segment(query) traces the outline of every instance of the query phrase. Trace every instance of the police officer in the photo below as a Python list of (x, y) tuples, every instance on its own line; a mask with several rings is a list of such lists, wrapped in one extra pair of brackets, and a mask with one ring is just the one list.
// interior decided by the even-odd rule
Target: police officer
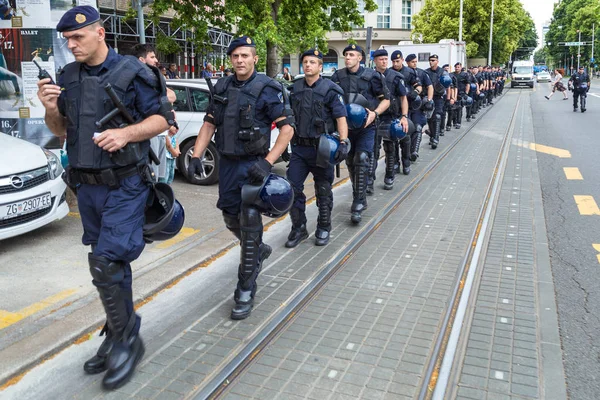
[[(408, 172), (410, 172), (411, 152), (411, 135), (407, 135), (402, 141), (396, 141), (395, 149), (396, 157), (395, 171), (400, 171), (400, 163), (402, 163), (402, 170), (406, 172), (406, 168), (409, 168)], [(410, 101), (408, 101), (408, 90), (410, 89), (407, 85), (407, 81), (406, 79), (409, 74), (408, 69), (404, 67), (404, 60), (402, 52), (400, 50), (396, 50), (391, 53), (392, 69), (397, 72), (402, 76), (407, 92), (407, 100), (409, 103), (409, 121), (410, 119)]]
[(455, 116), (457, 112), (457, 80), (455, 74), (450, 74), (450, 68), (449, 64), (445, 64), (442, 68), (447, 72), (448, 72), (452, 82), (450, 86), (447, 91), (446, 101), (445, 106), (447, 114), (446, 122), (445, 127), (446, 131), (451, 131), (452, 127), (455, 122)]
[[(241, 187), (246, 183), (261, 183), (270, 173), (273, 165), (287, 147), (293, 135), (293, 116), (289, 107), (285, 107), (281, 85), (267, 76), (255, 73), (255, 65), (258, 61), (254, 40), (247, 36), (241, 36), (231, 41), (227, 53), (236, 74), (219, 79), (214, 88), (212, 99), (197, 138), (188, 170), (188, 176), (202, 175), (204, 169), (202, 157), (216, 129), (215, 144), (221, 156), (219, 164), (219, 197), (217, 206), (222, 212), (226, 227), (240, 240), (241, 250), (237, 287), (234, 293), (235, 305), (230, 313), (233, 320), (245, 319), (250, 315), (256, 291), (256, 280), (262, 264), (271, 254), (271, 247), (262, 242), (263, 225), (260, 211), (252, 205), (242, 204)], [(273, 148), (269, 151), (271, 125), (273, 121), (281, 131)]]
[(285, 246), (289, 248), (295, 247), (309, 235), (306, 226), (304, 183), (309, 173), (312, 173), (314, 179), (318, 216), (317, 228), (315, 234), (315, 244), (319, 246), (326, 245), (329, 241), (331, 226), (331, 214), (333, 206), (332, 184), (334, 179), (334, 166), (325, 161), (320, 160), (319, 147), (323, 135), (332, 135), (338, 131), (340, 143), (336, 153), (336, 163), (346, 159), (349, 150), (348, 131), (346, 119), (346, 110), (343, 99), (344, 91), (330, 80), (321, 78), (323, 63), (323, 53), (311, 48), (300, 56), (305, 76), (293, 85), (292, 94), (290, 99), (296, 122), (296, 131), (292, 140), (292, 151), (287, 173), (287, 177), (294, 190), (294, 203), (290, 211), (292, 228)]
[(468, 95), (471, 99), (471, 105), (467, 105), (466, 110), (466, 119), (468, 122), (472, 119), (475, 119), (476, 109), (476, 100), (479, 92), (478, 89), (477, 80), (474, 74), (474, 67), (472, 66), (468, 68), (467, 73), (467, 79), (470, 90)]
[[(411, 92), (408, 94), (409, 102), (412, 101), (423, 104), (433, 98), (433, 85), (429, 77), (424, 70), (417, 68), (417, 58), (415, 54), (409, 54), (406, 58), (408, 76), (406, 80), (407, 84), (412, 88)], [(419, 156), (419, 149), (422, 137), (422, 129), (428, 121), (421, 107), (411, 107), (410, 118), (415, 125), (415, 131), (412, 135), (411, 140), (411, 161), (416, 161)]]
[(495, 89), (495, 80), (494, 75), (493, 75), (491, 66), (487, 65), (489, 66), (486, 66), (486, 76), (488, 81), (487, 92), (487, 104), (490, 105), (494, 105), (493, 100), (492, 102)]
[[(356, 224), (361, 221), (361, 214), (367, 207), (366, 192), (369, 175), (369, 168), (373, 152), (375, 140), (376, 120), (390, 106), (389, 93), (386, 87), (382, 76), (372, 69), (361, 66), (362, 56), (362, 49), (357, 45), (353, 44), (346, 47), (343, 52), (345, 59), (345, 68), (339, 69), (332, 75), (331, 80), (342, 88), (344, 92), (344, 100), (348, 107), (354, 104), (366, 109), (366, 121), (356, 128), (349, 122), (349, 137), (351, 144), (351, 149), (346, 160), (353, 188), (353, 202), (351, 208), (351, 221)], [(353, 116), (349, 114), (349, 121)]]
[(585, 71), (583, 65), (579, 66), (579, 67), (577, 72), (572, 75), (568, 82), (568, 86), (573, 89), (573, 111), (576, 112), (578, 108), (578, 99), (581, 98), (581, 111), (583, 114), (586, 110), (586, 98), (591, 84), (589, 75)]
[[(384, 189), (391, 190), (395, 179), (395, 173), (394, 169), (395, 165), (396, 153), (395, 139), (391, 138), (390, 133), (390, 126), (393, 120), (399, 119), (404, 132), (409, 132), (408, 115), (408, 102), (406, 96), (407, 92), (404, 83), (402, 75), (391, 68), (387, 68), (388, 64), (388, 52), (384, 48), (374, 51), (373, 56), (377, 72), (381, 73), (385, 77), (385, 82), (390, 93), (390, 106), (380, 117), (380, 123), (377, 130), (377, 136), (375, 148), (375, 160), (379, 159), (379, 150), (383, 140), (383, 145), (385, 153), (385, 168)], [(410, 172), (410, 158), (403, 160), (403, 173), (407, 176)], [(406, 135), (402, 140), (407, 141), (410, 136)], [(374, 167), (373, 176), (376, 169)]]
[(439, 56), (433, 53), (429, 58), (429, 68), (425, 70), (433, 84), (434, 93), (433, 98), (435, 108), (433, 117), (428, 121), (429, 127), (430, 144), (433, 149), (437, 148), (442, 128), (442, 120), (444, 116), (444, 110), (446, 91), (445, 87), (440, 82), (440, 77), (446, 72), (439, 65)]
[[(103, 380), (103, 387), (113, 390), (127, 382), (144, 353), (144, 345), (139, 334), (141, 319), (134, 311), (133, 306), (131, 262), (139, 257), (145, 245), (143, 237), (144, 213), (150, 190), (147, 184), (147, 162), (150, 138), (169, 128), (169, 123), (173, 123), (173, 112), (166, 98), (164, 88), (158, 78), (159, 72), (152, 70), (133, 57), (119, 55), (105, 43), (105, 32), (98, 11), (90, 6), (77, 6), (65, 12), (56, 29), (62, 33), (76, 61), (66, 65), (59, 76), (56, 86), (48, 78), (38, 81), (38, 95), (46, 110), (45, 120), (49, 129), (57, 136), (67, 136), (67, 150), (70, 167), (68, 181), (77, 187), (78, 204), (84, 231), (82, 241), (84, 245), (92, 245), (88, 258), (91, 274), (106, 313), (107, 321), (101, 333), (107, 335), (96, 355), (83, 365), (86, 373), (99, 373), (107, 370)], [(100, 130), (95, 124), (115, 106), (103, 87), (111, 85), (137, 123), (121, 128), (122, 124), (128, 122), (122, 115), (109, 120)]]
[(454, 66), (455, 70), (453, 74), (455, 75), (457, 83), (457, 104), (456, 111), (454, 115), (455, 119), (454, 125), (455, 129), (460, 129), (462, 120), (463, 108), (466, 104), (466, 100), (465, 99), (469, 92), (470, 88), (467, 75), (462, 69), (462, 64), (458, 61)]
[(480, 94), (484, 93), (485, 89), (485, 83), (482, 70), (483, 70), (482, 66), (478, 65), (474, 70), (475, 77), (477, 85), (476, 108), (475, 114), (476, 113), (477, 114), (481, 109), (483, 105), (483, 102), (481, 98), (483, 96)]

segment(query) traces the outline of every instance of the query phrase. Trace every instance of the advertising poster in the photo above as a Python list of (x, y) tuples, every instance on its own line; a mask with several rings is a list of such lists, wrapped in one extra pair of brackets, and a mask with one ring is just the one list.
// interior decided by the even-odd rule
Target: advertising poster
[(54, 29), (62, 16), (76, 4), (97, 6), (95, 0), (21, 0), (0, 0), (0, 129), (3, 134), (8, 134), (48, 148), (60, 147), (59, 140), (47, 128), (44, 122), (45, 109), (37, 97), (37, 86), (39, 70), (35, 63), (50, 74), (56, 82), (56, 73), (63, 67), (74, 60), (72, 53), (68, 50), (66, 40)]

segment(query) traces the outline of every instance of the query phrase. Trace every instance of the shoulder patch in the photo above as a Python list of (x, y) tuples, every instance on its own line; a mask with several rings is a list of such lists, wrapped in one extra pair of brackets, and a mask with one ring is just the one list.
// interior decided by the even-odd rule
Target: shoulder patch
[(344, 100), (342, 95), (338, 94), (337, 97), (338, 95), (338, 99), (342, 105), (345, 105)]
[(283, 94), (282, 92), (278, 92), (277, 95), (278, 98), (281, 103), (283, 103)]

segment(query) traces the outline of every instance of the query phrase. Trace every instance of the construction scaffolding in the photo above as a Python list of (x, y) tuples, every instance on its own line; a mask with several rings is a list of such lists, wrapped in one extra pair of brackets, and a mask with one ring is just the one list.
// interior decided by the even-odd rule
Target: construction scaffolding
[[(150, 44), (156, 43), (157, 35), (162, 34), (175, 40), (180, 46), (182, 50), (179, 54), (163, 56), (164, 61), (177, 62), (181, 78), (196, 78), (195, 65), (200, 65), (208, 61), (221, 65), (225, 65), (226, 50), (234, 36), (230, 33), (213, 27), (208, 29), (209, 45), (211, 50), (198, 54), (192, 41), (194, 37), (194, 32), (180, 28), (172, 29), (169, 20), (164, 19), (157, 24), (148, 20), (144, 20), (146, 42)], [(138, 18), (126, 20), (124, 15), (104, 9), (100, 13), (107, 35), (107, 43), (111, 44), (117, 51), (125, 52), (139, 41)]]

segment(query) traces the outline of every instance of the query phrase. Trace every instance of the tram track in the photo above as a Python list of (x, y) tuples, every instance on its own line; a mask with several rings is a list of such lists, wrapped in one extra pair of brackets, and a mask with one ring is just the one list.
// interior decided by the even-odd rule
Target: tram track
[[(326, 285), (348, 262), (361, 246), (377, 229), (426, 179), (480, 121), (482, 117), (491, 110), (488, 106), (478, 117), (477, 121), (462, 133), (446, 148), (375, 216), (362, 228), (360, 233), (341, 249), (302, 290), (250, 340), (246, 346), (218, 371), (214, 373), (210, 381), (187, 398), (196, 399), (217, 399), (227, 392), (227, 388), (261, 355), (266, 348), (323, 289)], [(488, 185), (484, 201), (478, 215), (477, 224), (472, 235), (470, 245), (459, 270), (450, 301), (444, 313), (443, 324), (439, 334), (419, 392), (419, 399), (431, 399), (434, 393), (434, 387), (440, 393), (436, 387), (444, 359), (457, 315), (461, 304), (468, 295), (465, 283), (469, 273), (474, 274), (474, 268), (484, 241), (487, 224), (491, 220), (490, 216), (495, 200), (496, 189), (501, 179), (511, 134), (519, 102), (512, 113), (495, 165), (493, 173)]]

